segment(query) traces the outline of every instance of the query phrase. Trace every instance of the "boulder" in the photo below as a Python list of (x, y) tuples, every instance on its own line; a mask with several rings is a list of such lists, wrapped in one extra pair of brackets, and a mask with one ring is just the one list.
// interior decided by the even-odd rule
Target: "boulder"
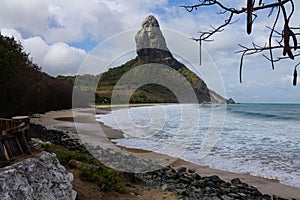
[(0, 183), (1, 187), (0, 194), (0, 199), (6, 200), (13, 199), (31, 199), (64, 200), (72, 200), (76, 199), (77, 192), (72, 189), (72, 182), (74, 178), (72, 173), (68, 173), (64, 167), (60, 165), (55, 155), (47, 152), (43, 152), (38, 158), (29, 158), (15, 164), (0, 169)]

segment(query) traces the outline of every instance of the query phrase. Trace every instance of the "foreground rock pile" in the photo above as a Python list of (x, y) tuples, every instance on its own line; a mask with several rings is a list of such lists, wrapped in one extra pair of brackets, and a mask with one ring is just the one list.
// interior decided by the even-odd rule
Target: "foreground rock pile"
[(263, 194), (254, 187), (242, 182), (238, 178), (230, 180), (232, 182), (226, 182), (220, 179), (218, 176), (202, 177), (193, 170), (182, 167), (176, 170), (170, 167), (166, 167), (159, 170), (137, 175), (142, 179), (148, 184), (154, 186), (160, 186), (162, 190), (171, 191), (175, 191), (179, 195), (181, 199), (191, 199), (214, 200), (234, 200), (238, 199), (247, 200), (285, 200), (285, 198)]
[(42, 152), (39, 158), (30, 158), (18, 163), (0, 169), (0, 200), (21, 199), (36, 199), (59, 200), (74, 200), (77, 194), (72, 188), (73, 175), (71, 173), (67, 173), (66, 169), (61, 165), (59, 164), (57, 159), (55, 155), (47, 152)]

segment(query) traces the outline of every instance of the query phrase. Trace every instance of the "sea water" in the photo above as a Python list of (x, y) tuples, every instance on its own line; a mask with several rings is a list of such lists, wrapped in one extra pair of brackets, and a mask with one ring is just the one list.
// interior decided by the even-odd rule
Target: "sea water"
[(255, 176), (276, 179), (285, 184), (300, 187), (300, 104), (245, 104), (223, 105), (180, 105), (173, 105), (154, 106), (144, 107), (135, 107), (128, 109), (119, 109), (105, 115), (96, 115), (97, 120), (113, 128), (122, 130), (125, 134), (126, 138), (114, 140), (118, 145), (133, 148), (145, 149), (178, 157), (191, 162), (202, 165), (206, 165), (216, 169), (240, 173), (248, 173)]

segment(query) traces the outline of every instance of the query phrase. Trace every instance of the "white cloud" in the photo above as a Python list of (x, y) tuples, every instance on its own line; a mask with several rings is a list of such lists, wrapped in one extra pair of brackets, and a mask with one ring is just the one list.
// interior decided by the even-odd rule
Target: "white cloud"
[(32, 58), (33, 58), (34, 62), (39, 63), (37, 64), (42, 65), (43, 58), (46, 53), (47, 52), (49, 47), (45, 41), (40, 37), (36, 37), (38, 36), (26, 39), (22, 39), (23, 46), (26, 51), (27, 52), (29, 53)]
[(59, 74), (68, 75), (72, 74), (76, 74), (85, 57), (86, 57), (86, 53), (84, 50), (72, 47), (65, 43), (56, 43), (49, 45), (40, 37), (33, 37), (25, 39), (22, 37), (20, 33), (13, 29), (2, 29), (1, 32), (2, 35), (10, 37), (13, 37), (23, 45), (25, 52), (29, 53), (31, 58), (32, 58), (34, 63), (37, 63), (41, 68), (42, 66), (42, 71), (46, 72), (51, 75), (55, 76)]
[(55, 43), (49, 47), (43, 58), (42, 65), (46, 67), (48, 72), (51, 74), (76, 74), (78, 70), (86, 55), (85, 51), (72, 47), (71, 47), (64, 43)]
[(0, 28), (6, 27), (13, 28), (17, 28), (33, 33), (40, 35), (41, 33), (45, 31), (47, 23), (47, 17), (46, 13), (48, 13), (48, 5), (46, 1), (36, 0), (18, 1), (16, 0), (1, 0), (0, 15), (0, 24), (3, 26)]
[[(0, 11), (0, 28), (3, 35), (13, 36), (23, 44), (24, 48), (42, 68), (42, 70), (52, 75), (63, 74), (75, 74), (88, 52), (80, 48), (80, 43), (86, 40), (102, 43), (101, 51), (96, 54), (88, 61), (89, 66), (80, 72), (98, 73), (100, 68), (105, 69), (110, 62), (119, 63), (124, 60), (124, 55), (129, 52), (134, 56), (134, 34), (128, 34), (120, 38), (114, 36), (115, 41), (106, 42), (111, 36), (128, 30), (140, 28), (140, 24), (147, 15), (153, 14), (158, 18), (161, 28), (174, 30), (183, 33), (186, 37), (199, 36), (198, 31), (207, 31), (210, 25), (216, 26), (224, 22), (223, 16), (215, 14), (220, 10), (206, 9), (199, 9), (191, 13), (174, 5), (190, 4), (195, 1), (181, 1), (175, 1), (159, 0), (155, 1), (151, 0), (130, 0), (126, 1), (120, 0), (79, 0), (75, 1), (69, 0), (29, 0), (25, 1), (17, 0), (0, 0), (1, 4)], [(256, 97), (260, 97), (266, 101), (273, 99), (284, 99), (290, 91), (291, 83), (289, 79), (292, 74), (294, 64), (290, 62), (277, 63), (275, 72), (271, 70), (270, 64), (260, 55), (245, 57), (243, 73), (244, 84), (239, 84), (238, 74), (240, 55), (233, 53), (239, 49), (238, 44), (250, 45), (253, 40), (263, 46), (268, 36), (264, 27), (271, 24), (272, 18), (268, 19), (264, 17), (256, 19), (253, 28), (253, 32), (250, 36), (245, 33), (245, 15), (240, 15), (240, 21), (227, 27), (224, 32), (217, 34), (212, 38), (216, 41), (202, 45), (218, 68), (223, 79), (227, 90), (227, 96), (243, 101), (257, 101)], [(170, 49), (180, 53), (180, 49), (190, 53), (186, 56), (188, 60), (197, 66), (199, 61), (198, 52), (198, 47), (194, 42), (183, 44), (166, 35), (166, 40)], [(228, 0), (224, 0), (223, 3), (230, 6), (238, 5), (245, 6), (245, 2)], [(298, 26), (299, 11), (295, 15), (291, 22), (293, 26)], [(300, 92), (293, 94), (294, 99), (300, 98)], [(209, 66), (202, 66), (205, 70), (209, 70)], [(295, 1), (297, 10), (299, 2)], [(77, 42), (76, 48), (71, 45)]]
[(9, 37), (13, 38), (11, 37), (15, 38), (16, 41), (21, 42), (23, 41), (23, 39), (20, 33), (17, 31), (13, 29), (6, 28), (2, 28), (4, 29), (1, 29), (0, 34), (1, 32), (1, 35)]
[(136, 22), (142, 19), (151, 12), (150, 10), (162, 5), (166, 4), (166, 0), (153, 1), (151, 0), (142, 1), (136, 0), (123, 1), (107, 0), (92, 0), (88, 1), (84, 0), (78, 0), (75, 2), (72, 0), (30, 0), (26, 1), (8, 0), (1, 0), (0, 15), (0, 20), (1, 28), (7, 27), (22, 31), (30, 36), (41, 36), (48, 42), (66, 42), (81, 41), (85, 39), (85, 37), (90, 36), (98, 41), (111, 35), (126, 30), (137, 28)]

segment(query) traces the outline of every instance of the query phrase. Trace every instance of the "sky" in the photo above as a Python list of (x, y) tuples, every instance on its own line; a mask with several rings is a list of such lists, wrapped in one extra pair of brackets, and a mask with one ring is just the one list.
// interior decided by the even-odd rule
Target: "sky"
[[(250, 45), (253, 41), (263, 46), (268, 40), (268, 32), (265, 27), (270, 26), (275, 14), (268, 18), (268, 12), (259, 12), (253, 26), (253, 32), (250, 36), (246, 34), (245, 25), (245, 15), (236, 16), (237, 22), (226, 27), (224, 31), (214, 36), (214, 41), (202, 45), (203, 53), (203, 63), (199, 67), (199, 58), (198, 45), (189, 38), (199, 36), (199, 31), (207, 31), (212, 26), (218, 26), (224, 22), (224, 15), (218, 15), (219, 9), (215, 7), (195, 10), (191, 13), (187, 12), (181, 5), (190, 5), (200, 2), (196, 0), (176, 0), (75, 0), (0, 0), (0, 30), (2, 35), (13, 37), (21, 43), (34, 62), (38, 64), (43, 71), (53, 76), (82, 74), (86, 73), (97, 74), (110, 67), (116, 66), (136, 56), (134, 36), (141, 27), (142, 22), (150, 13), (157, 18), (169, 48), (176, 58), (185, 63), (207, 83), (208, 87), (227, 97), (243, 103), (251, 102), (262, 103), (300, 103), (300, 83), (298, 87), (292, 87), (292, 78), (294, 67), (298, 62), (296, 57), (294, 62), (286, 61), (277, 63), (274, 71), (269, 63), (261, 54), (245, 57), (243, 71), (243, 84), (239, 83), (239, 64), (241, 54), (234, 53), (241, 49), (237, 44)], [(224, 4), (230, 6), (245, 6), (241, 0), (223, 0)], [(291, 22), (291, 26), (300, 26), (297, 21), (300, 17), (300, 12), (295, 12)], [(295, 1), (296, 11), (300, 6), (300, 1)]]

